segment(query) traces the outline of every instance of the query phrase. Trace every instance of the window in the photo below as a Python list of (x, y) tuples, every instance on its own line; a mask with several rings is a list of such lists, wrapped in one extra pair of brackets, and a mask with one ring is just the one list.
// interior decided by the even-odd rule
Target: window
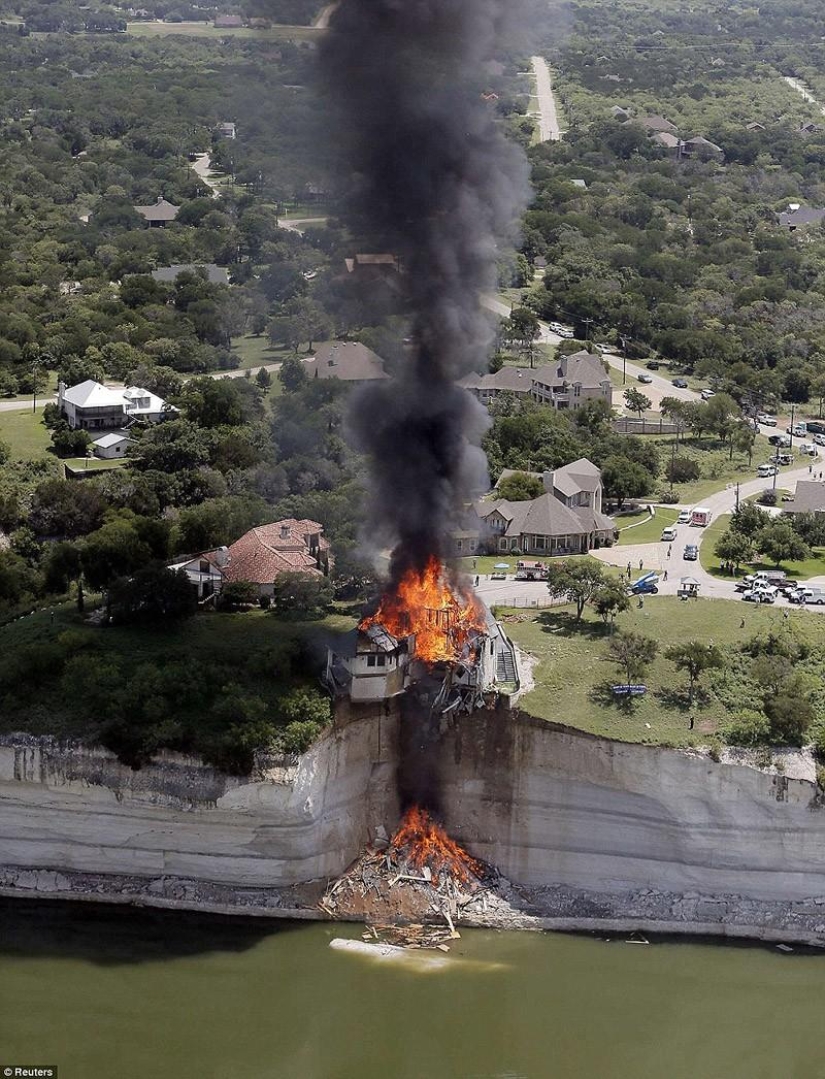
[(367, 667), (372, 668), (376, 666), (377, 656), (373, 654), (367, 656)]
[(460, 552), (463, 548), (462, 540), (458, 539), (457, 541), (456, 539), (456, 550)]
[(545, 538), (542, 534), (535, 537), (535, 545), (536, 549), (541, 550), (545, 550)]
[(501, 537), (499, 541), (499, 549), (503, 551), (507, 551), (507, 541), (505, 537)]
[(387, 657), (383, 654), (381, 654), (376, 657), (377, 662), (377, 666), (382, 667), (386, 666), (386, 661)]

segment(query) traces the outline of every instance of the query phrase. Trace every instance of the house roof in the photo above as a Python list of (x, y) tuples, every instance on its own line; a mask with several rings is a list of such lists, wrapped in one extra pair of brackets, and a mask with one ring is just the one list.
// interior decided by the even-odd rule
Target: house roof
[(557, 364), (545, 365), (535, 368), (521, 368), (505, 366), (495, 373), (480, 374), (474, 373), (459, 380), (459, 386), (472, 391), (489, 391), (530, 393), (535, 385), (553, 388), (566, 383), (577, 383), (583, 386), (598, 386), (609, 379), (600, 356), (583, 351), (561, 358)]
[(123, 406), (123, 396), (122, 391), (115, 391), (93, 380), (87, 380), (63, 391), (63, 400), (77, 407), (92, 408)]
[(650, 116), (640, 117), (637, 122), (650, 131), (673, 132), (677, 130), (675, 125), (662, 116), (658, 115), (652, 115)]
[(495, 486), (497, 487), (505, 480), (512, 476), (519, 475), (519, 476), (523, 475), (540, 480), (543, 478), (542, 474), (537, 472), (522, 470), (505, 468), (501, 472), (496, 482)]
[(154, 270), (151, 275), (154, 280), (164, 282), (174, 282), (181, 273), (196, 273), (202, 270), (206, 272), (208, 282), (212, 284), (229, 285), (229, 272), (226, 268), (213, 264), (174, 264)]
[(225, 575), (229, 581), (249, 581), (261, 585), (271, 584), (277, 575), (284, 572), (303, 572), (320, 576), (315, 557), (309, 553), (309, 535), (320, 535), (319, 550), (328, 550), (329, 544), (321, 534), (324, 528), (317, 522), (306, 520), (287, 519), (278, 522), (253, 528), (229, 547)]
[(670, 149), (675, 149), (681, 144), (681, 140), (678, 137), (667, 131), (662, 132), (655, 132), (653, 135), (653, 140)]
[(384, 369), (381, 358), (366, 346), (358, 342), (326, 342), (317, 346), (315, 356), (305, 364), (309, 378), (336, 379), (343, 381), (362, 382), (387, 379), (389, 377)]
[(784, 513), (810, 513), (825, 512), (825, 484), (817, 481), (797, 481), (793, 500), (783, 506)]
[(168, 405), (161, 397), (144, 388), (132, 386), (126, 388), (121, 392), (125, 410), (131, 415), (138, 415), (159, 413), (168, 409), (174, 411), (173, 407)]
[(167, 201), (162, 196), (158, 198), (156, 203), (148, 206), (134, 206), (135, 210), (148, 221), (170, 221), (174, 220), (178, 213), (179, 207)]
[(535, 500), (512, 502), (505, 500), (500, 500), (483, 504), (477, 508), (487, 510), (483, 514), (484, 520), (497, 511), (507, 522), (507, 527), (504, 534), (508, 537), (518, 537), (525, 533), (554, 536), (580, 533), (583, 529), (582, 522), (576, 514), (551, 494), (545, 493)]
[(93, 445), (103, 448), (107, 448), (131, 441), (131, 439), (126, 435), (118, 433), (109, 433), (93, 440)]
[(601, 485), (601, 474), (600, 469), (586, 458), (582, 458), (554, 471), (553, 476), (553, 485), (566, 495), (574, 494), (580, 491), (594, 492)]
[(714, 152), (723, 153), (723, 149), (703, 136), (699, 135), (683, 141), (682, 146), (702, 148), (710, 150)]

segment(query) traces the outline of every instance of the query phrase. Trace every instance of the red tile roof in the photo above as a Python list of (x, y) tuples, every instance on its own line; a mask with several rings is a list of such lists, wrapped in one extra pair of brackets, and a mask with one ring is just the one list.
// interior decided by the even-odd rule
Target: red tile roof
[(329, 544), (322, 534), (322, 526), (315, 521), (288, 519), (274, 523), (253, 528), (229, 547), (225, 576), (228, 581), (250, 581), (260, 585), (272, 584), (278, 574), (285, 572), (302, 572), (321, 575), (316, 556), (310, 553), (309, 536), (318, 535), (317, 549), (321, 552), (328, 552)]

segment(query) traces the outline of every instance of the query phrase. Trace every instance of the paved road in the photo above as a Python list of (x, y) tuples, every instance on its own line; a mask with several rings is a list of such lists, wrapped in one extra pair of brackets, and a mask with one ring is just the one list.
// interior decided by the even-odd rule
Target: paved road
[(220, 189), (216, 183), (210, 178), (212, 173), (211, 164), (211, 159), (209, 153), (203, 153), (196, 156), (195, 160), (190, 162), (190, 166), (207, 187), (211, 190), (213, 198), (219, 198), (221, 193)]
[(825, 107), (817, 100), (806, 86), (798, 79), (788, 76), (783, 76), (783, 80), (793, 89), (799, 93), (805, 100), (814, 105), (819, 109), (821, 113), (825, 114)]
[(327, 222), (327, 217), (312, 217), (310, 218), (303, 218), (287, 219), (279, 218), (277, 223), (279, 228), (286, 230), (293, 231), (302, 236), (305, 232), (307, 226), (314, 225), (323, 225)]
[(549, 66), (544, 58), (536, 56), (531, 58), (536, 82), (536, 94), (538, 103), (539, 142), (556, 141), (561, 138), (561, 132), (556, 103), (552, 89), (552, 84)]

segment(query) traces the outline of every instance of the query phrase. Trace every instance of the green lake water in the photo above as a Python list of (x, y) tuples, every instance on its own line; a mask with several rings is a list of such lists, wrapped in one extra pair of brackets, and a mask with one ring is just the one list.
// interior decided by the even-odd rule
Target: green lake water
[(445, 970), (426, 973), (334, 951), (327, 944), (336, 936), (360, 937), (360, 926), (263, 923), (79, 905), (0, 902), (0, 1065), (58, 1064), (60, 1079), (491, 1079), (812, 1079), (824, 1075), (825, 955), (785, 955), (772, 948), (675, 943), (639, 945), (571, 936), (464, 931)]

